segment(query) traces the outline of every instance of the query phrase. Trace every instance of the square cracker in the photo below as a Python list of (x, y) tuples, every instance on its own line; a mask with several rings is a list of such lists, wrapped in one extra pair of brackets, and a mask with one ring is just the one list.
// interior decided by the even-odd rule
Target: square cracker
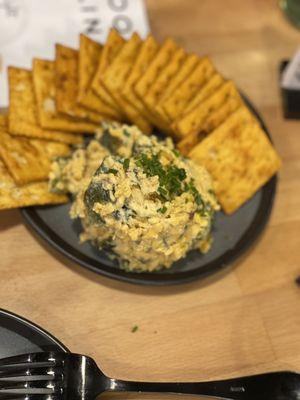
[(181, 116), (190, 102), (207, 82), (210, 78), (215, 72), (215, 69), (211, 61), (208, 57), (203, 57), (200, 61), (190, 75), (181, 84), (177, 86), (176, 90), (166, 99), (162, 105), (163, 108), (169, 117), (172, 121)]
[(134, 86), (134, 90), (142, 101), (144, 97), (148, 93), (153, 83), (159, 74), (162, 69), (167, 66), (176, 50), (180, 47), (175, 43), (173, 39), (169, 38), (165, 40), (165, 41), (158, 51), (154, 58), (144, 73)]
[(32, 183), (22, 186), (17, 186), (0, 158), (0, 209), (7, 209), (31, 206), (36, 205), (56, 204), (65, 203), (69, 200), (66, 195), (57, 194), (49, 192), (47, 181)]
[(177, 72), (168, 83), (164, 91), (159, 99), (158, 103), (155, 107), (155, 111), (161, 116), (171, 121), (171, 120), (167, 114), (164, 110), (162, 106), (164, 102), (175, 90), (192, 72), (200, 61), (198, 56), (195, 54), (189, 54), (184, 59), (180, 68)]
[(148, 134), (151, 133), (151, 124), (140, 114), (136, 108), (121, 95), (121, 91), (124, 85), (137, 56), (142, 43), (142, 41), (138, 34), (134, 33), (130, 39), (125, 43), (120, 51), (114, 59), (109, 68), (104, 73), (102, 77), (102, 82), (106, 89), (110, 93), (129, 120), (140, 128), (143, 132)]
[(81, 143), (83, 139), (80, 135), (76, 135), (60, 131), (48, 130), (41, 128), (38, 123), (37, 110), (34, 92), (32, 76), (32, 72), (28, 70), (19, 68), (9, 67), (8, 69), (9, 87), (9, 92), (10, 100), (8, 118), (8, 125), (9, 133), (13, 135), (31, 137), (62, 142), (73, 144)]
[(95, 93), (106, 103), (117, 110), (121, 112), (121, 111), (118, 105), (102, 84), (102, 75), (108, 68), (125, 43), (125, 39), (119, 34), (117, 30), (113, 28), (110, 31), (105, 44), (102, 51), (97, 69), (94, 77), (91, 86)]
[(96, 96), (91, 87), (92, 80), (96, 72), (100, 57), (102, 52), (103, 46), (99, 43), (89, 38), (88, 36), (81, 34), (80, 37), (79, 63), (78, 92), (77, 100), (79, 104), (91, 110), (115, 120), (122, 120), (121, 114), (115, 109), (104, 102), (100, 97)]
[(56, 43), (55, 67), (56, 107), (58, 112), (68, 115), (72, 117), (84, 120), (98, 124), (107, 118), (100, 114), (89, 110), (77, 104), (78, 88), (78, 80), (79, 58), (78, 51), (68, 47)]
[(181, 139), (187, 136), (187, 135), (199, 133), (207, 134), (216, 128), (233, 112), (242, 105), (242, 100), (235, 86), (232, 81), (229, 81), (220, 86), (220, 88), (204, 101), (199, 103), (197, 106), (188, 113), (183, 115), (182, 117), (175, 121), (173, 127), (177, 137)]
[(227, 214), (233, 213), (249, 199), (278, 171), (281, 165), (281, 161), (277, 153), (259, 124), (250, 119), (245, 108), (241, 108), (233, 114), (221, 125), (191, 151), (189, 155), (191, 159), (203, 166), (209, 171), (212, 176), (217, 197), (222, 207)]
[(187, 55), (183, 48), (179, 47), (173, 54), (165, 67), (161, 69), (155, 79), (150, 88), (146, 94), (143, 99), (147, 106), (150, 110), (154, 110), (161, 97), (163, 96), (168, 86), (172, 81), (173, 77), (180, 71), (182, 65), (186, 59)]
[(158, 51), (154, 58), (140, 79), (136, 83), (133, 88), (140, 100), (144, 105), (144, 109), (146, 109), (147, 117), (150, 121), (162, 131), (167, 134), (173, 135), (168, 123), (162, 118), (161, 118), (153, 111), (147, 105), (144, 100), (152, 85), (158, 76), (160, 71), (167, 66), (174, 54), (180, 47), (170, 38), (165, 40), (165, 41)]
[(225, 83), (225, 79), (217, 72), (215, 72), (208, 81), (195, 96), (190, 102), (189, 104), (185, 109), (185, 114), (189, 112), (195, 107), (207, 98), (212, 95), (215, 91), (219, 89), (221, 85)]
[(36, 97), (38, 114), (38, 118), (41, 126), (46, 129), (55, 129), (79, 133), (95, 133), (97, 129), (97, 125), (79, 120), (68, 116), (60, 115), (57, 110), (55, 100), (56, 96), (55, 77), (55, 63), (51, 61), (39, 59), (33, 59), (33, 75), (34, 89)]
[(157, 42), (151, 34), (146, 39), (141, 46), (135, 62), (132, 67), (131, 71), (126, 80), (121, 92), (122, 97), (128, 102), (135, 107), (138, 112), (147, 119), (151, 119), (147, 110), (144, 104), (136, 94), (134, 90), (134, 85), (143, 75), (152, 61), (154, 57), (157, 53), (159, 46)]
[(13, 178), (18, 185), (23, 185), (31, 182), (38, 181), (47, 180), (50, 169), (51, 162), (54, 157), (61, 156), (68, 154), (70, 150), (69, 146), (63, 143), (53, 142), (35, 139), (31, 139), (12, 136), (0, 129), (0, 155)]

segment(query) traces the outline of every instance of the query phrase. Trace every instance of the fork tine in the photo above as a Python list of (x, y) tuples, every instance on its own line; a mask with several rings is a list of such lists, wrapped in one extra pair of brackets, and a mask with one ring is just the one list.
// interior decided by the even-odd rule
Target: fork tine
[(47, 379), (54, 379), (54, 377), (58, 377), (62, 374), (62, 370), (61, 367), (54, 367), (56, 368), (50, 367), (32, 367), (26, 368), (28, 367), (24, 367), (21, 369), (6, 369), (2, 371), (0, 369), (0, 383), (1, 381), (17, 379), (23, 377), (27, 377), (25, 378), (29, 379), (29, 377), (38, 376), (47, 376)]
[(37, 382), (20, 382), (16, 383), (16, 382), (6, 384), (5, 387), (0, 387), (0, 398), (1, 400), (3, 395), (28, 395), (26, 396), (35, 395), (58, 395), (62, 393), (62, 386), (56, 382), (35, 381)]
[(52, 363), (52, 366), (55, 362), (54, 353), (47, 352), (41, 352), (39, 353), (32, 353), (19, 355), (0, 359), (0, 368), (7, 367), (13, 365), (13, 366), (21, 364), (36, 363)]

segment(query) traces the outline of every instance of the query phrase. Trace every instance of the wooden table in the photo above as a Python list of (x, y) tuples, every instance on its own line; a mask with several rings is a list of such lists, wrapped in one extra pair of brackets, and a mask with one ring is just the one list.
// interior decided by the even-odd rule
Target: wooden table
[[(140, 287), (109, 280), (84, 270), (61, 259), (44, 245), (26, 229), (18, 211), (0, 212), (0, 265), (1, 277), (0, 306), (33, 320), (55, 335), (73, 351), (90, 354), (98, 361), (107, 374), (124, 379), (189, 380), (211, 379), (284, 368), (300, 370), (300, 288), (296, 286), (295, 279), (300, 272), (300, 121), (283, 120), (278, 84), (278, 67), (281, 60), (290, 57), (299, 45), (300, 33), (285, 20), (275, 0), (188, 0), (147, 0), (153, 34), (159, 39), (172, 35), (190, 51), (210, 55), (221, 72), (234, 79), (240, 88), (246, 92), (260, 111), (272, 133), (275, 143), (283, 159), (283, 164), (277, 198), (270, 223), (254, 249), (232, 270), (204, 281), (183, 286), (160, 288)], [(140, 328), (134, 333), (130, 332), (134, 324)]]

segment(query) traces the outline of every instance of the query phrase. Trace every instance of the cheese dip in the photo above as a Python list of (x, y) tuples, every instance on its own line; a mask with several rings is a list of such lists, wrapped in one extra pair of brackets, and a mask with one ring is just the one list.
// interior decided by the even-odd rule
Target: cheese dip
[(189, 250), (197, 249), (204, 253), (209, 250), (211, 242), (210, 232), (215, 211), (219, 209), (212, 188), (212, 182), (208, 173), (204, 168), (181, 156), (175, 149), (171, 139), (161, 140), (154, 136), (145, 136), (137, 127), (113, 123), (104, 125), (99, 134), (85, 146), (75, 149), (71, 156), (58, 158), (53, 162), (50, 177), (50, 186), (52, 191), (72, 194), (73, 202), (70, 213), (72, 218), (80, 218), (83, 226), (82, 240), (90, 240), (99, 248), (117, 259), (121, 267), (133, 271), (153, 271), (162, 268), (168, 268), (176, 261), (184, 257)]

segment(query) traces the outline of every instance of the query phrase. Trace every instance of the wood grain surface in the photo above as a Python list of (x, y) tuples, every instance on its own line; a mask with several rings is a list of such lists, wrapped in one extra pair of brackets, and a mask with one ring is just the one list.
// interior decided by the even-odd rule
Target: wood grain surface
[[(39, 324), (52, 333), (74, 352), (86, 353), (94, 357), (108, 375), (119, 378), (143, 380), (192, 380), (213, 379), (279, 369), (300, 370), (300, 288), (296, 286), (295, 279), (300, 272), (300, 121), (283, 120), (278, 80), (279, 61), (290, 57), (299, 45), (300, 33), (286, 21), (275, 0), (161, 0), (147, 0), (152, 32), (159, 39), (172, 35), (190, 51), (210, 55), (221, 72), (234, 80), (258, 108), (271, 132), (276, 146), (283, 159), (283, 164), (275, 206), (269, 225), (253, 250), (234, 268), (207, 280), (183, 286), (162, 288), (139, 287), (102, 278), (60, 258), (25, 227), (18, 211), (0, 212), (0, 270), (1, 274), (0, 305)], [(134, 333), (130, 330), (136, 325), (139, 329)]]

